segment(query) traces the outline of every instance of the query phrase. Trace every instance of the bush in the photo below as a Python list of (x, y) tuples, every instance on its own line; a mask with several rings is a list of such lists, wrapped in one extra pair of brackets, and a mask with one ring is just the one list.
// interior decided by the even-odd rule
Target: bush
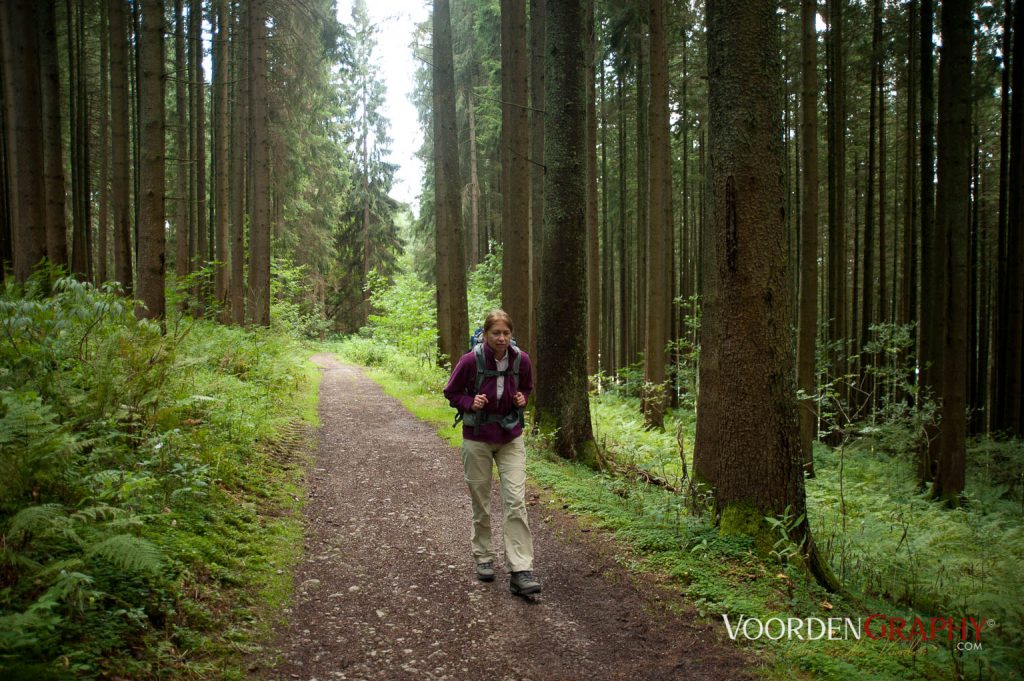
[[(0, 508), (0, 672), (37, 678), (57, 675), (155, 677), (198, 662), (183, 655), (163, 660), (159, 651), (169, 645), (195, 656), (221, 633), (201, 602), (227, 596), (211, 594), (235, 580), (247, 582), (277, 547), (272, 537), (280, 523), (251, 521), (240, 541), (227, 541), (240, 514), (239, 503), (254, 494), (272, 506), (283, 503), (281, 478), (288, 476), (261, 448), (297, 416), (295, 395), (306, 383), (301, 351), (269, 330), (246, 331), (186, 317), (168, 320), (172, 335), (163, 335), (157, 323), (135, 319), (133, 300), (43, 271), (22, 290), (8, 286), (0, 295)], [(217, 565), (230, 565), (232, 574), (217, 575)]]

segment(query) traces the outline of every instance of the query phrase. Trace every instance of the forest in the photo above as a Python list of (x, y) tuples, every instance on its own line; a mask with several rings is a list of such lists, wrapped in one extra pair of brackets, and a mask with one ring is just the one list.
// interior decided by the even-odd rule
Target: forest
[[(530, 404), (531, 479), (630, 549), (633, 569), (670, 581), (703, 616), (893, 616), (988, 621), (977, 651), (927, 636), (868, 653), (849, 647), (756, 643), (768, 678), (799, 668), (802, 678), (1024, 678), (1024, 193), (1023, 6), (1010, 0), (527, 0), (432, 0), (430, 17), (409, 36), (389, 36), (376, 26), (364, 0), (341, 13), (333, 0), (8, 0), (0, 8), (0, 477), (0, 669), (17, 678), (211, 678), (241, 678), (275, 628), (271, 615), (291, 598), (308, 462), (315, 441), (318, 373), (305, 359), (324, 350), (360, 366), (445, 437), (454, 437), (441, 387), (489, 309), (501, 307), (514, 319), (516, 341), (533, 359), (538, 383)], [(378, 55), (397, 48), (412, 52), (424, 174), (415, 203), (393, 199), (397, 171)]]

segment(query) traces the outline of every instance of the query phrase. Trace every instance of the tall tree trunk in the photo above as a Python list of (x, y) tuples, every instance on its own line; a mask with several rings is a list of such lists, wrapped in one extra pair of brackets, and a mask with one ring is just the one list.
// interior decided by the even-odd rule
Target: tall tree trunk
[[(203, 0), (191, 0), (189, 14), (189, 37), (193, 52), (191, 93), (193, 148), (192, 166), (194, 174), (194, 193), (191, 202), (194, 207), (196, 219), (196, 231), (194, 271), (200, 271), (207, 266), (209, 251), (207, 197), (206, 153), (205, 58), (203, 46)], [(209, 289), (208, 278), (204, 275), (198, 280), (194, 293), (196, 309), (199, 313), (204, 309)]]
[(663, 428), (666, 405), (666, 371), (668, 360), (667, 350), (672, 286), (670, 276), (672, 213), (672, 169), (668, 87), (669, 83), (666, 8), (664, 0), (650, 0), (650, 66), (651, 70), (649, 115), (650, 149), (650, 170), (646, 283), (645, 384), (650, 388), (643, 401), (645, 421), (648, 427)]
[(1024, 190), (1024, 57), (1024, 29), (1024, 2), (1018, 1), (1014, 8), (1012, 71), (1012, 96), (1010, 130), (1009, 204), (1004, 250), (999, 260), (1006, 262), (1000, 290), (1006, 292), (1001, 300), (997, 364), (997, 399), (994, 428), (1016, 437), (1024, 436), (1024, 400), (1021, 395), (1024, 384), (1024, 294)]
[(629, 281), (635, 288), (634, 307), (636, 313), (631, 330), (634, 352), (639, 352), (646, 347), (647, 294), (645, 286), (649, 248), (648, 244), (650, 179), (650, 142), (648, 113), (649, 109), (650, 83), (649, 45), (647, 41), (647, 25), (646, 21), (638, 27), (640, 34), (636, 66), (636, 191), (635, 253), (634, 277)]
[(587, 279), (587, 375), (592, 376), (597, 374), (599, 363), (600, 319), (601, 304), (600, 257), (598, 226), (596, 81), (596, 34), (593, 2), (587, 2), (585, 12), (586, 98), (586, 137), (585, 142), (586, 164), (586, 237), (587, 259), (586, 273)]
[(95, 283), (99, 285), (109, 280), (108, 259), (108, 247), (110, 194), (109, 131), (111, 123), (109, 115), (109, 79), (110, 71), (108, 9), (106, 3), (100, 3), (98, 10), (100, 17), (100, 60), (99, 64), (100, 80), (99, 131), (100, 167), (98, 201), (99, 200), (96, 255), (97, 265)]
[(590, 416), (586, 362), (587, 341), (586, 248), (586, 174), (585, 130), (586, 114), (585, 2), (578, 0), (561, 0), (548, 3), (545, 60), (546, 109), (545, 122), (545, 231), (541, 295), (538, 314), (538, 355), (546, 373), (538, 386), (536, 406), (538, 424), (543, 431), (553, 434), (556, 453), (594, 467), (598, 464)]
[[(935, 223), (935, 129), (933, 34), (934, 0), (921, 0), (921, 28), (920, 79), (921, 111), (921, 283), (927, 282), (929, 291), (944, 291), (945, 264), (941, 258)], [(941, 393), (942, 359), (941, 333), (944, 310), (942, 296), (936, 293), (925, 295), (922, 289), (921, 322), (918, 351), (920, 370), (920, 385), (924, 396), (934, 399)], [(935, 462), (938, 458), (938, 436), (936, 427), (929, 423), (925, 429), (926, 436), (919, 449), (918, 466), (919, 483), (923, 485), (933, 479)]]
[(869, 116), (868, 156), (863, 246), (863, 268), (860, 325), (860, 382), (869, 411), (876, 400), (875, 382), (869, 368), (877, 363), (879, 357), (874, 354), (869, 355), (865, 349), (871, 341), (871, 327), (876, 321), (875, 299), (876, 295), (875, 264), (876, 179), (878, 175), (877, 136), (880, 104), (882, 48), (881, 43), (881, 0), (873, 0), (872, 23), (872, 55)]
[(942, 5), (941, 20), (942, 43), (939, 67), (939, 108), (937, 159), (937, 231), (945, 243), (943, 249), (946, 270), (945, 287), (939, 290), (946, 311), (942, 347), (943, 362), (940, 437), (940, 454), (932, 492), (934, 497), (955, 505), (964, 489), (966, 452), (967, 328), (968, 255), (969, 249), (968, 229), (970, 200), (971, 105), (972, 21), (970, 0), (945, 0)]
[(165, 151), (164, 130), (165, 126), (164, 49), (164, 0), (142, 0), (141, 31), (139, 37), (140, 69), (139, 82), (140, 118), (140, 190), (138, 255), (139, 269), (139, 297), (146, 308), (137, 310), (139, 316), (154, 319), (163, 319), (165, 315), (165, 295), (164, 286), (165, 264), (164, 200), (165, 188)]
[(802, 148), (803, 182), (801, 216), (800, 286), (799, 299), (799, 321), (797, 345), (797, 387), (807, 396), (802, 400), (799, 413), (804, 472), (810, 476), (814, 475), (812, 446), (817, 428), (814, 406), (815, 384), (815, 356), (817, 331), (818, 179), (818, 160), (817, 101), (818, 89), (817, 66), (817, 0), (802, 0), (801, 9), (802, 43), (801, 123), (803, 144)]
[(626, 164), (626, 120), (624, 102), (624, 76), (620, 74), (616, 81), (616, 100), (618, 121), (617, 130), (618, 166), (618, 206), (619, 278), (619, 343), (618, 347), (619, 353), (617, 365), (622, 368), (631, 363), (633, 358), (630, 352), (629, 333), (631, 325), (631, 305), (628, 296), (628, 262), (626, 212), (627, 197)]
[[(189, 255), (190, 230), (189, 209), (191, 202), (188, 179), (190, 174), (189, 152), (188, 101), (186, 96), (187, 68), (185, 45), (186, 29), (184, 15), (184, 0), (175, 0), (175, 61), (177, 73), (175, 81), (176, 123), (175, 135), (177, 154), (175, 166), (176, 195), (175, 208), (175, 273), (180, 285), (191, 270)], [(188, 304), (183, 300), (181, 304), (185, 308)]]
[[(828, 244), (828, 338), (831, 349), (832, 378), (845, 376), (849, 349), (847, 262), (846, 199), (846, 116), (844, 13), (845, 0), (828, 0), (830, 22), (829, 26), (828, 159)], [(841, 382), (840, 397), (846, 398), (847, 394)]]
[(60, 114), (60, 77), (57, 42), (55, 2), (41, 2), (37, 7), (39, 26), (39, 57), (42, 80), (41, 94), (42, 114), (46, 210), (46, 247), (48, 260), (53, 264), (64, 266), (68, 265), (68, 257), (66, 236), (64, 171)]
[(247, 154), (250, 138), (248, 109), (249, 97), (248, 88), (249, 84), (248, 13), (252, 10), (247, 7), (238, 9), (238, 15), (234, 21), (232, 45), (234, 54), (233, 60), (232, 137), (235, 142), (231, 147), (230, 162), (231, 188), (230, 207), (230, 225), (231, 273), (229, 281), (229, 310), (231, 322), (237, 325), (244, 325), (245, 315), (244, 276), (245, 272), (245, 227), (247, 176)]
[(267, 97), (267, 77), (268, 73), (267, 48), (267, 0), (254, 0), (249, 8), (251, 44), (250, 71), (250, 95), (249, 108), (252, 139), (252, 186), (250, 210), (248, 300), (249, 322), (257, 325), (268, 326), (270, 322), (270, 245), (271, 239), (269, 107)]
[(129, 134), (128, 53), (126, 8), (123, 0), (109, 0), (111, 67), (111, 114), (113, 235), (115, 280), (119, 282), (125, 295), (131, 297), (133, 293), (132, 225), (129, 210), (130, 183)]
[(899, 309), (896, 320), (900, 324), (913, 324), (917, 319), (917, 284), (916, 280), (917, 270), (916, 226), (917, 212), (917, 83), (918, 75), (916, 54), (918, 34), (917, 29), (917, 0), (908, 0), (908, 17), (907, 106), (905, 126), (905, 160), (903, 206), (903, 228), (900, 285), (898, 293)]
[(508, 182), (505, 189), (508, 196), (507, 211), (502, 220), (504, 241), (502, 272), (502, 304), (516, 325), (516, 332), (528, 353), (532, 353), (530, 319), (533, 307), (531, 299), (532, 279), (531, 275), (530, 192), (528, 106), (528, 86), (526, 14), (525, 0), (506, 0), (502, 4), (501, 17), (503, 54), (507, 60), (502, 62), (502, 70), (507, 80), (508, 89), (502, 104), (506, 112), (502, 119), (508, 123), (507, 146), (502, 153), (508, 168)]
[[(453, 366), (463, 353), (468, 334), (465, 270), (463, 255), (463, 235), (455, 103), (455, 90), (450, 9), (449, 0), (434, 0), (433, 33), (434, 56), (433, 83), (435, 166), (435, 208), (437, 224), (436, 234), (439, 332), (441, 347), (441, 360)], [(520, 279), (520, 285), (526, 286), (529, 279)], [(519, 327), (519, 321), (513, 316), (514, 323)]]
[[(530, 86), (531, 104), (529, 133), (532, 161), (530, 169), (531, 238), (532, 242), (531, 273), (531, 319), (529, 347), (536, 348), (536, 309), (540, 294), (541, 278), (541, 255), (543, 251), (544, 217), (544, 111), (545, 107), (544, 48), (546, 37), (546, 12), (547, 0), (530, 0)], [(539, 377), (536, 361), (534, 367), (535, 390)]]
[(999, 196), (996, 243), (996, 299), (993, 328), (993, 352), (991, 370), (989, 428), (994, 431), (998, 428), (1003, 417), (1001, 413), (1004, 402), (1001, 392), (1005, 378), (1002, 374), (1002, 365), (1006, 358), (1004, 326), (1009, 303), (1006, 276), (1007, 259), (1006, 248), (1009, 206), (1011, 130), (1011, 79), (1015, 32), (1013, 15), (1014, 5), (1012, 0), (1004, 0), (1003, 35), (1001, 45), (1003, 57), (1001, 61)]
[[(778, 266), (786, 261), (783, 173), (781, 75), (777, 4), (769, 0), (730, 3), (726, 0), (708, 0), (708, 50), (711, 201), (711, 228), (703, 313), (697, 433), (694, 454), (695, 481), (712, 487), (723, 534), (754, 534), (762, 548), (770, 544), (771, 531), (764, 517), (788, 514), (791, 519), (803, 518), (806, 507), (796, 405), (790, 323), (792, 281), (788, 268)], [(834, 589), (837, 585), (816, 550), (805, 518), (790, 537), (803, 544), (809, 568), (820, 582)]]
[(601, 142), (601, 202), (602, 240), (604, 247), (602, 252), (603, 266), (602, 284), (603, 292), (603, 311), (602, 326), (603, 332), (602, 369), (606, 375), (612, 376), (617, 368), (616, 360), (615, 311), (615, 284), (611, 219), (609, 212), (609, 194), (610, 188), (607, 152), (609, 143), (605, 68), (604, 59), (599, 60), (601, 116), (600, 134)]
[(37, 61), (39, 37), (36, 28), (38, 6), (33, 0), (19, 0), (4, 3), (2, 20), (4, 61), (5, 112), (11, 193), (13, 275), (18, 282), (26, 281), (37, 264), (47, 256), (46, 203), (42, 103), (39, 66)]
[(215, 274), (215, 297), (223, 306), (227, 298), (229, 263), (228, 228), (228, 140), (229, 136), (228, 121), (228, 16), (225, 0), (215, 0), (214, 11), (216, 22), (216, 30), (213, 65), (214, 70), (213, 83), (215, 108), (214, 137), (214, 191), (215, 241), (214, 258), (219, 262)]

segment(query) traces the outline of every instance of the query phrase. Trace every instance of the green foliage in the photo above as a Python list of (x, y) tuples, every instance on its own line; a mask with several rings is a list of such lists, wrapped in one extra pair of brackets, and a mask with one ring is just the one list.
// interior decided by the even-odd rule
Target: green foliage
[(407, 267), (390, 282), (374, 270), (370, 272), (367, 283), (371, 305), (376, 312), (369, 317), (369, 326), (362, 332), (378, 343), (391, 346), (420, 360), (425, 364), (433, 364), (436, 358), (438, 338), (436, 324), (436, 296), (433, 287), (427, 286), (409, 271), (411, 264), (406, 261)]
[(175, 674), (207, 676), (209, 656), (229, 675), (238, 649), (220, 644), (225, 622), (244, 595), (240, 584), (281, 582), (271, 561), (286, 565), (290, 549), (282, 545), (291, 519), (262, 517), (261, 512), (292, 506), (296, 471), (289, 462), (275, 460), (271, 446), (309, 407), (298, 397), (310, 383), (299, 348), (271, 329), (244, 331), (186, 317), (171, 317), (166, 336), (155, 323), (135, 319), (132, 300), (44, 271), (20, 291), (9, 287), (0, 294), (0, 505), (0, 673), (16, 678), (97, 677), (157, 678)]
[(500, 244), (491, 242), (490, 251), (478, 265), (472, 269), (467, 278), (467, 294), (469, 326), (471, 334), (474, 329), (482, 326), (486, 316), (490, 311), (501, 307), (502, 269), (502, 248)]
[(287, 258), (273, 258), (271, 265), (271, 327), (277, 331), (299, 338), (310, 338), (323, 339), (329, 329), (330, 323), (325, 317), (324, 306), (310, 290), (308, 274), (309, 267), (305, 265), (296, 265)]

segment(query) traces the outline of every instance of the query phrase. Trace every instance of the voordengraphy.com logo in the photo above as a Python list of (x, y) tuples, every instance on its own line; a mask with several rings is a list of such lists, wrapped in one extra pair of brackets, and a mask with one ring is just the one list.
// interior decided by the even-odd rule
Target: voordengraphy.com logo
[(776, 617), (764, 619), (742, 615), (735, 621), (723, 613), (722, 617), (730, 639), (744, 638), (750, 640), (768, 639), (773, 640), (858, 640), (924, 642), (945, 640), (956, 643), (959, 650), (981, 650), (982, 631), (992, 628), (995, 624), (994, 620), (982, 617), (934, 617), (909, 619), (878, 614), (873, 614), (866, 618)]

